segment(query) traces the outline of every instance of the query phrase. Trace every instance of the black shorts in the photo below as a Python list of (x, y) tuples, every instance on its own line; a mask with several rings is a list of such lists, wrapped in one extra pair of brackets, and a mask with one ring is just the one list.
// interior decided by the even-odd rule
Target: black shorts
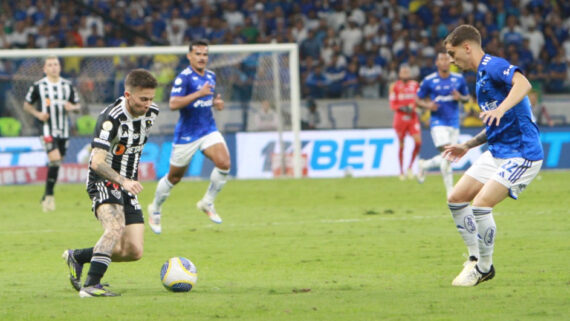
[(54, 150), (58, 149), (62, 158), (62, 160), (65, 155), (69, 144), (69, 140), (66, 138), (62, 138), (54, 137), (48, 136), (50, 137), (42, 137), (42, 141), (45, 149), (47, 153), (49, 153)]
[(96, 209), (100, 204), (118, 204), (123, 206), (126, 225), (140, 223), (144, 223), (143, 213), (140, 205), (138, 201), (137, 196), (125, 191), (118, 185), (105, 180), (106, 181), (99, 181), (88, 184), (87, 191), (92, 201), (92, 210), (97, 217)]

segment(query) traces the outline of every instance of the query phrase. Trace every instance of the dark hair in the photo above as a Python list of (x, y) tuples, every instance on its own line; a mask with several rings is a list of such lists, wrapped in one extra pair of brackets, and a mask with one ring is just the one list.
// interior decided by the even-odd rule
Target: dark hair
[(189, 52), (191, 52), (194, 46), (209, 46), (209, 44), (208, 40), (204, 39), (198, 39), (200, 40), (195, 40), (190, 43), (189, 46)]
[(444, 45), (449, 43), (450, 45), (454, 47), (459, 45), (466, 41), (471, 41), (475, 42), (481, 46), (481, 35), (479, 31), (475, 27), (471, 25), (460, 25), (453, 30), (444, 40)]
[(149, 72), (144, 69), (135, 69), (127, 74), (125, 81), (125, 86), (127, 90), (131, 90), (136, 87), (144, 89), (155, 89), (158, 85), (156, 78)]

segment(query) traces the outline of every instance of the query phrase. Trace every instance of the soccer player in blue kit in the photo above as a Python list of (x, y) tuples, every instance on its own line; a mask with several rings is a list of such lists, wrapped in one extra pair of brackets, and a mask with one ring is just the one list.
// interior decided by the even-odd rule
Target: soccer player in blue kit
[(171, 156), (169, 173), (160, 180), (157, 186), (154, 199), (148, 208), (150, 214), (149, 224), (153, 232), (157, 234), (161, 234), (161, 207), (169, 195), (171, 190), (182, 178), (193, 156), (199, 149), (213, 162), (215, 167), (210, 176), (210, 184), (204, 196), (197, 204), (198, 209), (207, 214), (211, 221), (218, 224), (223, 222), (214, 207), (214, 199), (225, 184), (230, 170), (230, 156), (224, 138), (218, 130), (213, 115), (211, 106), (221, 111), (224, 107), (224, 102), (219, 94), (214, 98), (214, 92), (216, 84), (216, 77), (215, 73), (205, 68), (208, 62), (208, 43), (205, 39), (191, 42), (187, 56), (191, 66), (186, 68), (175, 78), (169, 102), (170, 110), (180, 110), (180, 117), (175, 129), (173, 147)]
[[(437, 56), (435, 63), (438, 70), (424, 78), (417, 93), (416, 104), (431, 111), (430, 123), (432, 139), (436, 147), (440, 152), (444, 151), (445, 146), (457, 143), (459, 134), (459, 110), (460, 102), (465, 102), (469, 100), (469, 91), (465, 79), (461, 74), (450, 71), (450, 57), (444, 52), (440, 52)], [(418, 161), (418, 173), (417, 178), (420, 183), (423, 183), (425, 176), (425, 171), (431, 168), (439, 167), (441, 172), (446, 190), (446, 196), (450, 194), (453, 187), (453, 176), (450, 163), (439, 154), (430, 159)]]
[(538, 128), (532, 118), (530, 102), (527, 95), (531, 89), (531, 85), (520, 69), (502, 58), (486, 54), (481, 47), (481, 36), (478, 30), (470, 25), (459, 25), (444, 40), (445, 49), (454, 63), (463, 70), (471, 70), (477, 72), (476, 89), (477, 102), (482, 111), (480, 117), (485, 125), (485, 129), (473, 138), (461, 144), (456, 144), (446, 147), (443, 156), (452, 161), (459, 159), (471, 148), (488, 142), (488, 149), (465, 173), (457, 183), (448, 198), (448, 205), (459, 232), (468, 248), (470, 256), (461, 272), (452, 282), (453, 286), (473, 286), (493, 278), (495, 274), (492, 258), (496, 234), (496, 226), (492, 213), (493, 207), (509, 196), (514, 199), (525, 189), (539, 172), (544, 158)]

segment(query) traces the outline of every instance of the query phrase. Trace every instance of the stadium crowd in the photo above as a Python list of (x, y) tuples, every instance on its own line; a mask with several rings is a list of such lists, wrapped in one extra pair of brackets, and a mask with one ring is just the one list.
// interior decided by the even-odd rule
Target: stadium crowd
[[(570, 62), (570, 1), (522, 0), (492, 1), (487, 0), (457, 1), (450, 0), (422, 1), (403, 0), (375, 1), (371, 0), (319, 1), (310, 0), (292, 1), (269, 0), (264, 2), (253, 0), (220, 1), (216, 0), (135, 0), (131, 1), (107, 0), (62, 1), (52, 0), (23, 0), (19, 1), (3, 1), (0, 7), (0, 20), (4, 21), (0, 33), (0, 48), (37, 48), (138, 46), (157, 45), (186, 45), (192, 39), (205, 38), (212, 44), (236, 44), (276, 42), (294, 42), (300, 45), (301, 77), (304, 97), (321, 98), (356, 97), (374, 98), (387, 96), (387, 85), (397, 78), (397, 67), (403, 63), (410, 65), (414, 78), (419, 79), (434, 71), (434, 57), (441, 48), (442, 39), (457, 25), (465, 23), (473, 24), (481, 31), (485, 52), (507, 58), (514, 64), (521, 66), (537, 91), (553, 93), (567, 92), (569, 87), (568, 66)], [(5, 80), (13, 73), (15, 67), (0, 61), (0, 77)], [(470, 89), (474, 93), (474, 74), (466, 73)], [(64, 76), (77, 77), (73, 68), (64, 68)]]

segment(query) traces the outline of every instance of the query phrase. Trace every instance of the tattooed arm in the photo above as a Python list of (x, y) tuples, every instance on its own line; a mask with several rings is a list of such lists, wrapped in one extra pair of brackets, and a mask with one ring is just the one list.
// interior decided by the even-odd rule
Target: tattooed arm
[(466, 142), (459, 144), (450, 145), (446, 146), (442, 156), (449, 161), (456, 161), (466, 154), (468, 150), (472, 148), (480, 145), (487, 142), (486, 130), (484, 128), (481, 132), (471, 139)]
[(143, 188), (141, 184), (137, 181), (131, 180), (122, 176), (111, 167), (106, 161), (107, 152), (103, 149), (99, 148), (95, 148), (92, 150), (91, 163), (91, 168), (98, 174), (104, 178), (110, 181), (120, 185), (127, 191), (135, 195), (141, 192)]

